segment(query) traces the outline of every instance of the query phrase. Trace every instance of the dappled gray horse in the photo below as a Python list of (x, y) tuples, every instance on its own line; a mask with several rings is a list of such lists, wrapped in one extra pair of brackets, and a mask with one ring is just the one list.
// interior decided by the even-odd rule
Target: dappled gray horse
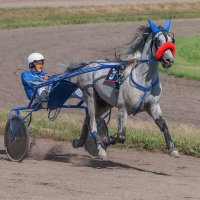
[[(161, 62), (164, 68), (168, 68), (172, 66), (174, 62), (175, 47), (173, 34), (169, 33), (170, 25), (170, 20), (167, 21), (164, 27), (156, 26), (151, 20), (147, 20), (150, 26), (142, 26), (138, 28), (127, 51), (120, 56), (121, 60), (125, 60), (126, 68), (123, 75), (124, 81), (121, 83), (119, 88), (113, 88), (103, 83), (109, 71), (109, 69), (100, 70), (84, 74), (74, 77), (71, 81), (76, 83), (82, 91), (89, 111), (86, 117), (83, 129), (82, 134), (79, 140), (79, 147), (83, 146), (87, 137), (86, 125), (89, 119), (91, 136), (95, 139), (97, 145), (98, 153), (100, 159), (107, 159), (107, 155), (100, 137), (97, 131), (97, 126), (95, 118), (99, 117), (112, 107), (118, 107), (118, 127), (117, 142), (121, 143), (125, 143), (125, 133), (127, 120), (127, 116), (131, 114), (135, 114), (139, 112), (146, 111), (153, 119), (163, 133), (165, 138), (167, 148), (171, 156), (178, 157), (180, 156), (169, 133), (168, 128), (163, 118), (159, 102), (161, 95), (162, 88), (159, 79), (158, 63)], [(99, 65), (98, 63), (94, 62), (85, 66), (85, 69)], [(102, 65), (107, 61), (100, 61)]]

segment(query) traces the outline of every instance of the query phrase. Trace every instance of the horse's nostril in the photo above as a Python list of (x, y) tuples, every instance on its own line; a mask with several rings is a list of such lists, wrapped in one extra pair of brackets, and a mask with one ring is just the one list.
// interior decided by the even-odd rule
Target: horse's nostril
[(174, 60), (173, 59), (165, 58), (167, 59), (163, 59), (163, 66), (166, 68), (168, 68), (172, 66), (174, 62)]
[(169, 63), (173, 64), (174, 62), (174, 61), (170, 59), (166, 59), (166, 62)]

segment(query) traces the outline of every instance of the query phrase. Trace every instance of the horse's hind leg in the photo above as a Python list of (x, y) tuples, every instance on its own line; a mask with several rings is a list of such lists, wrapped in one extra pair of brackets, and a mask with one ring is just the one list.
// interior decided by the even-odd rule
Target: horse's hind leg
[(83, 124), (82, 131), (81, 135), (79, 139), (75, 139), (73, 142), (73, 146), (76, 148), (81, 147), (83, 147), (86, 142), (88, 135), (89, 129), (88, 131), (89, 117), (87, 113)]
[[(80, 138), (78, 139), (78, 143), (76, 147), (83, 147), (87, 140), (89, 130), (88, 129), (89, 120), (89, 116), (87, 112), (86, 115), (82, 129), (82, 132)], [(95, 115), (96, 113), (96, 118), (99, 118), (100, 117), (105, 113), (112, 107), (104, 101), (99, 97), (97, 97), (96, 100), (96, 110)]]
[[(84, 146), (87, 140), (89, 129), (88, 130), (89, 121), (90, 121), (88, 113), (87, 112), (83, 125), (81, 135), (79, 139), (74, 141), (73, 145), (75, 148), (82, 147)], [(96, 118), (100, 117), (112, 107), (106, 103), (102, 100), (103, 101), (98, 100), (96, 107), (97, 107), (96, 114)]]
[(170, 155), (171, 156), (178, 158), (179, 156), (178, 150), (177, 149), (174, 144), (174, 142), (173, 142), (171, 137), (167, 126), (165, 121), (162, 117), (162, 115), (161, 111), (160, 106), (159, 104), (154, 104), (156, 105), (151, 105), (148, 110), (148, 113), (151, 115), (155, 122), (163, 133), (165, 138), (166, 145)]
[(96, 118), (98, 118), (102, 116), (104, 114), (113, 107), (107, 103), (99, 97), (99, 96), (95, 91), (96, 101)]
[(84, 94), (85, 101), (87, 105), (88, 109), (89, 123), (90, 121), (89, 125), (91, 136), (95, 139), (98, 151), (99, 158), (103, 160), (107, 160), (107, 156), (106, 152), (103, 147), (103, 144), (99, 135), (97, 131), (96, 116), (96, 99), (97, 97), (95, 92), (93, 88), (89, 88)]

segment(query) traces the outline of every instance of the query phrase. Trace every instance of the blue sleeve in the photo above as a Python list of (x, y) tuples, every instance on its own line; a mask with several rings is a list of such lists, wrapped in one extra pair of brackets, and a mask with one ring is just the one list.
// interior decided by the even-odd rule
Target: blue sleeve
[(27, 71), (23, 72), (22, 71), (21, 77), (22, 83), (24, 87), (24, 89), (28, 98), (31, 99), (32, 96), (34, 92), (36, 85), (32, 83), (33, 80), (31, 79), (33, 79)]
[(44, 76), (47, 75), (47, 72), (45, 71), (43, 72)]
[(35, 84), (32, 83), (33, 81), (31, 77), (28, 72), (24, 71), (26, 72), (22, 72), (21, 76), (22, 84), (25, 86), (33, 87), (34, 89), (35, 85)]

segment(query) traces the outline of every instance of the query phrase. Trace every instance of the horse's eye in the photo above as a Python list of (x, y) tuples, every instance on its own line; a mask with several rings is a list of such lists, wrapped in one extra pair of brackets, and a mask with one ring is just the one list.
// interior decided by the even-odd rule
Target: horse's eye
[(168, 35), (168, 37), (170, 37), (172, 41), (172, 43), (175, 43), (174, 34), (171, 32), (169, 32)]
[(162, 44), (161, 38), (160, 40), (159, 37), (156, 41), (156, 45), (159, 46)]
[(173, 37), (169, 37), (168, 40), (168, 41), (172, 41), (170, 42), (175, 43), (175, 39)]

